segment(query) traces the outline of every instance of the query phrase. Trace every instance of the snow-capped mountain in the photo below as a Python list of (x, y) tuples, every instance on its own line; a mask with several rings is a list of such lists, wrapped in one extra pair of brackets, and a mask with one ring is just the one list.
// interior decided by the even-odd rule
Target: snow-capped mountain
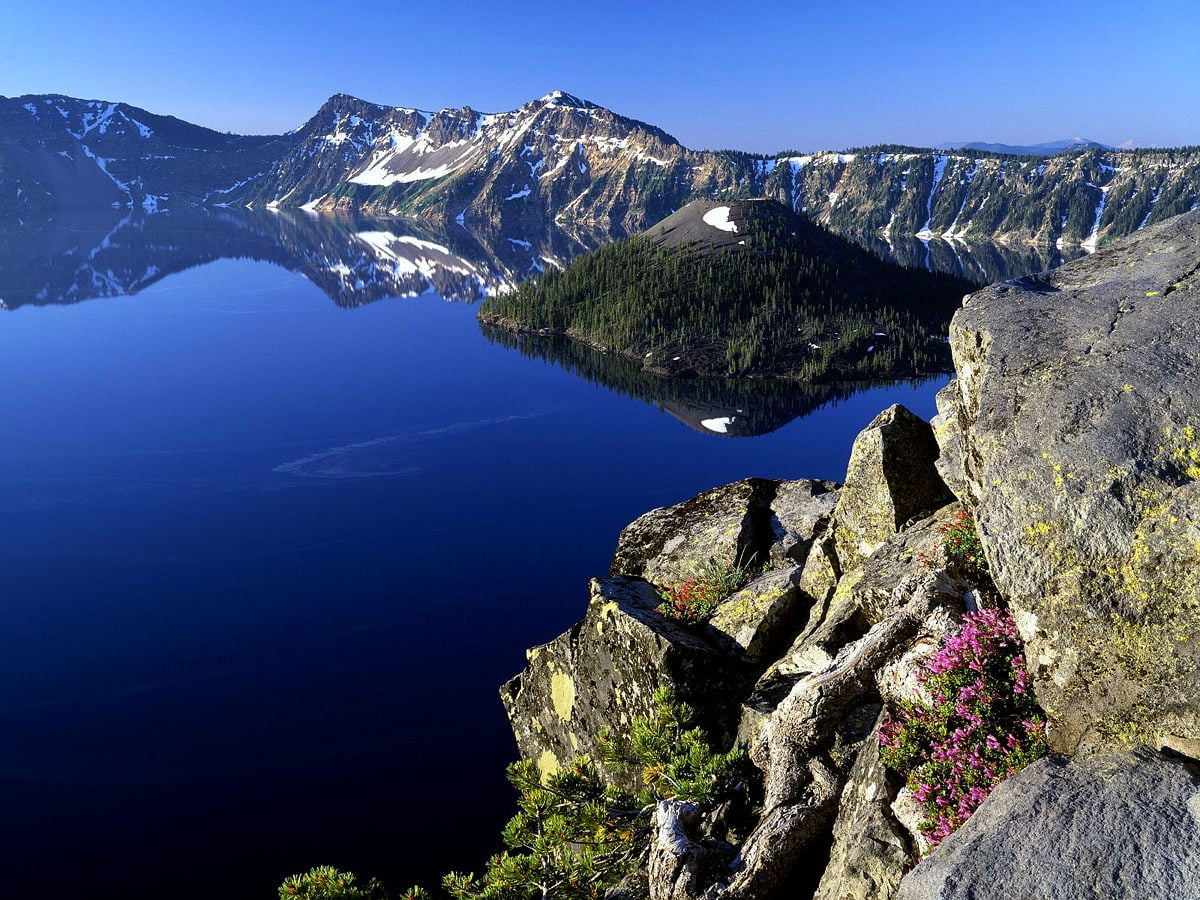
[(582, 222), (620, 233), (637, 230), (661, 219), (688, 199), (700, 183), (714, 190), (739, 191), (738, 166), (722, 155), (689, 151), (663, 131), (559, 91), (505, 113), (485, 114), (467, 107), (430, 112), (373, 105), (341, 94), (332, 98), (297, 133), (300, 140), (268, 176), (245, 189), (244, 200), (255, 205), (296, 206), (319, 209), (362, 209), (377, 215), (402, 215), (522, 230), (536, 224)]
[(993, 240), (1087, 249), (1200, 205), (1200, 152), (1194, 149), (1129, 151), (1051, 146), (1051, 152), (1017, 158), (1005, 152), (887, 147), (861, 151), (766, 155), (690, 150), (661, 130), (559, 91), (505, 113), (482, 113), (468, 107), (430, 111), (380, 105), (336, 94), (302, 127), (284, 136), (248, 137), (223, 134), (122, 104), (47, 96), (0, 99), (0, 217), (19, 220), (63, 207), (106, 205), (141, 213), (195, 206), (250, 206), (402, 217), (526, 240), (551, 226), (617, 236), (644, 229), (696, 198), (772, 197), (840, 233), (887, 243), (906, 236), (964, 242)]
[(266, 173), (293, 140), (286, 136), (253, 137), (224, 134), (125, 104), (49, 95), (0, 99), (0, 187), (1, 217), (18, 219), (57, 209), (105, 206), (151, 212), (176, 204), (191, 205), (222, 202), (225, 189)]

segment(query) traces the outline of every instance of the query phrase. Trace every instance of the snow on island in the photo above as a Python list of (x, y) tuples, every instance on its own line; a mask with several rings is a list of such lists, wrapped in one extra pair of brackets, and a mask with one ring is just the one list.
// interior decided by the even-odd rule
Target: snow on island
[(707, 211), (703, 216), (703, 221), (707, 224), (715, 228), (725, 231), (737, 233), (738, 229), (736, 224), (729, 219), (730, 210), (730, 206), (719, 206)]
[(737, 418), (736, 416), (731, 416), (727, 417), (723, 417), (706, 419), (701, 421), (701, 425), (707, 430), (723, 434), (728, 433), (729, 426), (735, 423)]

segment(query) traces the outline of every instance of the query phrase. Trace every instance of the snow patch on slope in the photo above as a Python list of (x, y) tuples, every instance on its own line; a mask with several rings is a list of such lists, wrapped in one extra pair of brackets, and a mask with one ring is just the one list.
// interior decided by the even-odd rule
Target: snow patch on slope
[(706, 212), (702, 217), (704, 222), (712, 227), (724, 231), (736, 233), (738, 230), (736, 223), (730, 220), (729, 216), (730, 212), (730, 207), (726, 206), (718, 206)]

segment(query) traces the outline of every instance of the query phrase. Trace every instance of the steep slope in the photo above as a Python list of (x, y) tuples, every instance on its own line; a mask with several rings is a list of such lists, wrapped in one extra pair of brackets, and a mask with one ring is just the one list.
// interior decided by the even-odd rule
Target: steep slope
[(840, 233), (888, 236), (910, 235), (957, 240), (1005, 240), (1046, 245), (1079, 245), (1091, 250), (1102, 241), (1124, 235), (1193, 208), (1200, 202), (1200, 152), (1195, 149), (1121, 152), (1093, 151), (1042, 158), (1012, 157), (897, 149), (882, 151), (781, 158), (763, 186), (767, 196), (790, 197), (795, 208)]
[(360, 211), (373, 215), (403, 215), (478, 228), (527, 230), (542, 222), (597, 227), (617, 237), (639, 231), (693, 199), (771, 197), (842, 234), (887, 238), (905, 236), (965, 241), (1001, 240), (1050, 246), (1081, 246), (1090, 251), (1100, 243), (1193, 208), (1200, 200), (1200, 150), (1118, 151), (1086, 145), (1051, 145), (1042, 156), (903, 148), (766, 157), (738, 153), (690, 150), (661, 130), (564, 93), (557, 91), (508, 113), (484, 114), (467, 107), (431, 112), (372, 104), (337, 94), (297, 133), (298, 143), (272, 173), (236, 194), (238, 202)]
[(480, 308), (483, 322), (513, 331), (565, 335), (636, 360), (652, 372), (669, 375), (784, 375), (812, 381), (919, 374), (948, 366), (944, 328), (970, 282), (892, 266), (854, 244), (815, 225), (774, 200), (694, 201), (641, 235), (609, 245), (574, 261), (564, 272), (550, 272), (508, 294), (493, 297)]
[(736, 163), (719, 154), (691, 152), (661, 130), (557, 91), (508, 113), (484, 114), (467, 107), (430, 112), (373, 105), (342, 94), (334, 97), (298, 132), (299, 143), (268, 178), (239, 195), (246, 202), (273, 205), (309, 205), (324, 209), (362, 209), (376, 214), (405, 215), (508, 229), (552, 221), (598, 225), (618, 233), (639, 230), (685, 202), (700, 184), (713, 191), (736, 191), (744, 178)]

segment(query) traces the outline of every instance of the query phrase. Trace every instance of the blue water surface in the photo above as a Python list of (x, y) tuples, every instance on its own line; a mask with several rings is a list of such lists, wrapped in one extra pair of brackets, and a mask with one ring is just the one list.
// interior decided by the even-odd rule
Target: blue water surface
[(471, 303), (446, 301), (432, 292), (342, 309), (301, 275), (264, 261), (220, 259), (161, 278), (134, 295), (0, 311), (0, 501), (3, 626), (0, 630), (0, 852), (11, 897), (270, 898), (282, 876), (324, 862), (380, 876), (395, 890), (453, 868), (479, 868), (513, 806), (502, 768), (516, 754), (496, 689), (524, 665), (524, 648), (549, 640), (583, 614), (589, 577), (604, 573), (620, 528), (646, 510), (746, 476), (842, 478), (853, 437), (879, 410), (897, 401), (928, 417), (942, 379), (864, 391), (757, 437), (731, 438), (694, 429), (657, 407), (484, 339)]

